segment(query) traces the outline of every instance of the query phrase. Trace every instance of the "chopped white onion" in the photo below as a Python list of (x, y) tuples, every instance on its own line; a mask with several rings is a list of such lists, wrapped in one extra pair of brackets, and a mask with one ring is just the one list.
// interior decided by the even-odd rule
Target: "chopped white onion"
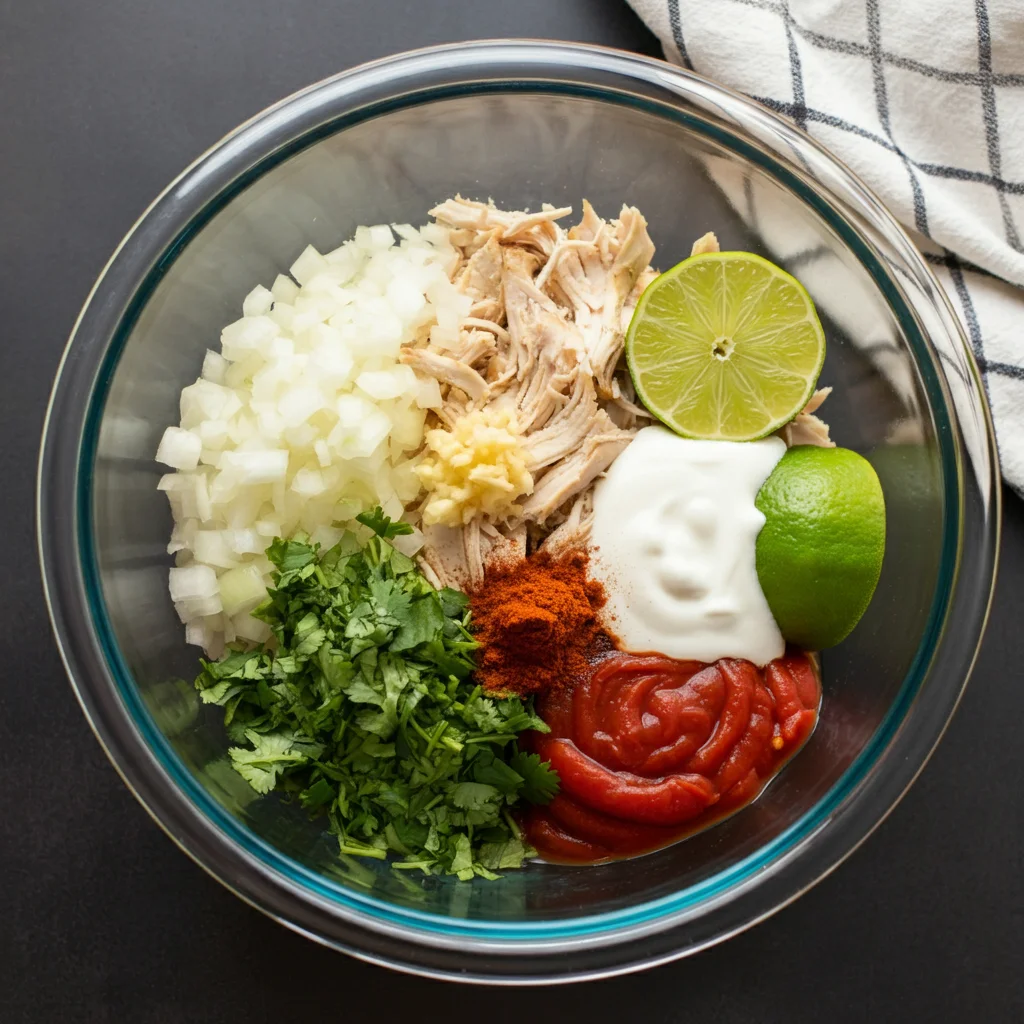
[(418, 380), (418, 389), (416, 395), (416, 404), (421, 408), (440, 408), (443, 403), (439, 383), (436, 378), (430, 377)]
[(257, 285), (244, 299), (242, 308), (244, 317), (255, 317), (269, 314), (274, 302), (274, 296), (270, 290), (261, 285)]
[(192, 470), (197, 467), (203, 444), (200, 436), (188, 430), (171, 426), (166, 429), (157, 450), (156, 461), (180, 470)]
[(244, 612), (249, 612), (266, 598), (266, 585), (258, 566), (253, 563), (243, 566), (230, 569), (219, 578), (219, 595), (223, 610), (229, 617)]
[(204, 618), (198, 618), (185, 622), (185, 635), (186, 643), (195, 645), (207, 648), (213, 640), (213, 631), (206, 624)]
[(285, 479), (288, 463), (288, 450), (267, 450), (224, 452), (221, 461), (222, 470), (231, 474), (238, 483), (245, 485), (268, 483)]
[(201, 375), (206, 380), (221, 385), (225, 383), (225, 376), (229, 365), (227, 360), (219, 353), (208, 349), (204, 357)]
[(266, 623), (254, 618), (249, 613), (241, 613), (230, 618), (236, 637), (255, 643), (262, 643), (269, 639), (271, 634), (270, 628)]
[(197, 561), (213, 567), (226, 569), (238, 566), (238, 560), (235, 554), (228, 545), (223, 532), (219, 530), (208, 530), (202, 529), (197, 531), (194, 538), (192, 550)]
[(263, 519), (255, 522), (254, 527), (256, 533), (260, 536), (267, 538), (267, 545), (274, 538), (280, 535), (282, 531), (281, 525), (277, 520), (267, 519)]
[(221, 600), (218, 593), (208, 597), (194, 598), (174, 603), (175, 608), (182, 622), (186, 623), (197, 618), (201, 618), (217, 614), (222, 610)]
[(325, 488), (322, 474), (317, 469), (301, 468), (295, 475), (291, 484), (291, 490), (300, 495), (307, 498), (313, 498), (323, 493)]
[(356, 386), (376, 401), (383, 401), (397, 398), (404, 394), (415, 394), (419, 386), (412, 368), (401, 364), (389, 370), (364, 371), (356, 379)]
[(325, 440), (320, 438), (315, 441), (313, 446), (319, 465), (323, 468), (329, 467), (332, 462), (332, 456), (329, 448)]
[(278, 402), (278, 409), (279, 413), (286, 423), (292, 426), (296, 426), (306, 421), (316, 412), (327, 404), (320, 389), (309, 385), (298, 385), (285, 392)]
[(171, 569), (169, 575), (169, 588), (172, 601), (181, 602), (192, 599), (212, 597), (218, 593), (217, 575), (209, 565), (193, 565), (187, 567)]
[(313, 246), (309, 244), (290, 268), (290, 274), (300, 285), (304, 285), (329, 269), (329, 265), (325, 259)]
[(283, 303), (288, 304), (292, 303), (299, 293), (299, 286), (287, 275), (279, 274), (275, 279), (271, 288), (271, 292), (276, 303)]
[(399, 535), (392, 539), (392, 543), (396, 549), (410, 557), (414, 556), (423, 546), (424, 542), (424, 536), (419, 529), (414, 528), (412, 534)]

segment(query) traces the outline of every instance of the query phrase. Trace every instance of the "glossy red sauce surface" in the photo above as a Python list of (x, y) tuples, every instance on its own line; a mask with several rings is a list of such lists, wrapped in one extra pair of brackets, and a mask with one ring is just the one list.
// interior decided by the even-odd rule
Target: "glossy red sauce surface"
[(821, 693), (817, 670), (807, 654), (792, 650), (762, 669), (746, 661), (723, 659), (712, 665), (671, 659), (661, 655), (612, 654), (595, 664), (591, 673), (571, 687), (543, 695), (536, 706), (552, 733), (534, 736), (531, 747), (561, 775), (561, 792), (548, 806), (532, 808), (524, 818), (525, 834), (547, 860), (589, 863), (651, 851), (693, 833), (753, 800), (810, 735), (816, 723)]

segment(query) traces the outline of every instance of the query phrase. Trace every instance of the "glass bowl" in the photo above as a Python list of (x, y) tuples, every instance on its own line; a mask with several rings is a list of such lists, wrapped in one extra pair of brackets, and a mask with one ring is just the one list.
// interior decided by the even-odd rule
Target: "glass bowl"
[[(317, 84), (260, 114), (196, 161), (145, 212), (103, 271), (73, 331), (53, 393), (39, 471), (39, 542), (52, 618), (70, 677), (92, 727), (128, 786), (179, 846), (240, 897), (303, 934), (364, 959), (428, 975), (480, 981), (549, 982), (610, 975), (676, 958), (728, 937), (785, 905), (836, 866), (884, 817), (919, 772), (950, 718), (976, 655), (991, 594), (998, 540), (999, 490), (993, 435), (978, 375), (955, 317), (920, 252), (862, 183), (815, 143), (752, 101), (663, 63), (593, 47), (527, 42), (493, 42), (427, 50), (381, 61)], [(760, 252), (800, 277), (817, 302), (830, 342), (822, 382), (836, 388), (825, 409), (835, 438), (874, 461), (887, 495), (889, 539), (881, 582), (865, 619), (847, 641), (824, 655), (824, 701), (818, 729), (805, 749), (753, 805), (700, 835), (641, 859), (583, 868), (536, 863), (491, 883), (399, 876), (383, 863), (339, 859), (335, 844), (297, 808), (255, 795), (227, 766), (220, 710), (200, 705), (192, 685), (198, 651), (186, 646), (167, 592), (169, 513), (152, 456), (165, 426), (178, 420), (177, 400), (250, 288), (287, 268), (307, 243), (329, 250), (361, 224), (425, 221), (430, 206), (455, 192), (517, 208), (590, 201), (608, 217), (627, 201), (645, 212), (662, 269), (685, 257), (694, 238), (714, 229), (725, 247)]]

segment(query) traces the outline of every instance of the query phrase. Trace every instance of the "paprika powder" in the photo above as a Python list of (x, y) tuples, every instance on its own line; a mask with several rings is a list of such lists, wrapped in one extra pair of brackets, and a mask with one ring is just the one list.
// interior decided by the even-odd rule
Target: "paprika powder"
[(556, 558), (542, 550), (521, 561), (489, 567), (484, 583), (470, 594), (476, 638), (482, 645), (477, 654), (477, 674), (484, 689), (493, 694), (522, 696), (561, 687), (589, 673), (588, 655), (603, 643), (610, 646), (596, 615), (607, 599), (602, 584), (587, 578), (588, 554), (576, 549)]

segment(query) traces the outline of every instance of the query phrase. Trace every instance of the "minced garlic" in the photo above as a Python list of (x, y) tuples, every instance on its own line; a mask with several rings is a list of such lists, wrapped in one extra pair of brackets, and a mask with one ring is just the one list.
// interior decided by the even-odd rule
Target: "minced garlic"
[(456, 420), (453, 429), (435, 429), (425, 432), (426, 456), (415, 471), (429, 493), (421, 514), (425, 525), (443, 524), (456, 527), (468, 524), (479, 512), (497, 521), (522, 512), (515, 500), (533, 492), (533, 477), (527, 469), (522, 441), (513, 412), (484, 407), (468, 413)]

